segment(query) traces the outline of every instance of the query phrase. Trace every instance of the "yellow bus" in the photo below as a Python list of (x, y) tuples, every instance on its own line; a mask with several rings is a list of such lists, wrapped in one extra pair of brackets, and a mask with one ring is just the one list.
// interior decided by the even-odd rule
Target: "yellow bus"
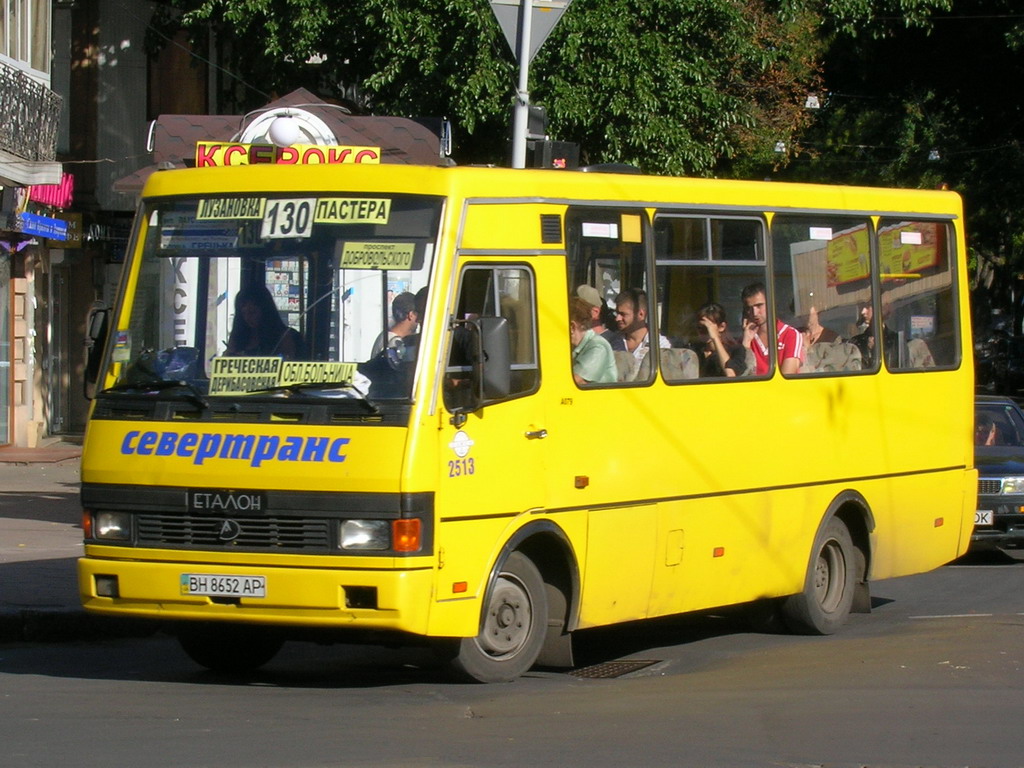
[(510, 681), (536, 665), (569, 666), (575, 630), (749, 602), (761, 623), (800, 633), (832, 634), (852, 612), (870, 610), (870, 581), (930, 570), (966, 552), (974, 517), (976, 482), (971, 443), (973, 378), (961, 201), (954, 193), (657, 177), (619, 173), (454, 167), (262, 165), (156, 172), (145, 186), (102, 359), (82, 459), (85, 554), (78, 567), (81, 598), (89, 612), (166, 621), (194, 661), (216, 670), (261, 666), (289, 639), (430, 642), (465, 678)]

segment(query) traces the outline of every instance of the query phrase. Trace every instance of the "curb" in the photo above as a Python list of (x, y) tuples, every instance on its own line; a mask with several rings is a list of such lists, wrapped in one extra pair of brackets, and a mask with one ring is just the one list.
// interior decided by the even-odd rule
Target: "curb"
[(96, 640), (147, 637), (157, 632), (157, 623), (140, 619), (102, 616), (90, 614), (82, 609), (10, 609), (0, 608), (0, 643), (33, 642), (71, 642), (85, 640)]

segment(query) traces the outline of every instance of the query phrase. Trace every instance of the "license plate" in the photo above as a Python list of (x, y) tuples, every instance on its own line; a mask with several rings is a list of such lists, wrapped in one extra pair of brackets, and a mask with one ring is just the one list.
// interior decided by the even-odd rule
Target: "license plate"
[(976, 510), (975, 515), (975, 526), (989, 526), (993, 525), (993, 510)]
[(266, 598), (266, 577), (257, 575), (226, 575), (186, 573), (180, 575), (180, 589), (182, 595), (208, 596), (213, 597)]

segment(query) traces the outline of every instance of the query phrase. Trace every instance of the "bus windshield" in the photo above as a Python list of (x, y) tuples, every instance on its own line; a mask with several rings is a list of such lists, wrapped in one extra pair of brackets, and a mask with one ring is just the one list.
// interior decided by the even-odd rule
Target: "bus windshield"
[(112, 341), (111, 361), (117, 364), (118, 380), (112, 390), (169, 391), (178, 386), (200, 396), (248, 396), (284, 392), (312, 396), (409, 399), (430, 267), (436, 245), (442, 202), (437, 197), (333, 194), (316, 196), (224, 195), (150, 201), (145, 207), (139, 236), (143, 239), (136, 285)]

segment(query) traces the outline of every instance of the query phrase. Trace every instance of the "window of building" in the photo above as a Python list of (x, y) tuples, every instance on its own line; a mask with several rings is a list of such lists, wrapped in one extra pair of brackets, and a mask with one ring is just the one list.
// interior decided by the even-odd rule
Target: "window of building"
[(50, 72), (51, 8), (51, 0), (0, 0), (0, 59), (5, 59), (19, 69), (28, 69), (45, 76), (47, 80)]

